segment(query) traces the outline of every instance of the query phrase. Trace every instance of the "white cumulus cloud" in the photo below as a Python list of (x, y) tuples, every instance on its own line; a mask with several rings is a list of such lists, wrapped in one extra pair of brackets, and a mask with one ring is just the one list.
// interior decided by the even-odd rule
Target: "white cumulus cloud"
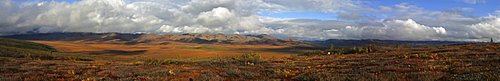
[(343, 34), (347, 37), (357, 37), (361, 38), (378, 39), (393, 39), (414, 40), (420, 40), (424, 39), (425, 40), (438, 39), (445, 36), (447, 33), (446, 29), (442, 27), (431, 27), (419, 24), (413, 20), (409, 19), (407, 20), (395, 20), (384, 22), (383, 21), (383, 26), (361, 26), (363, 27), (348, 26), (342, 30), (341, 31), (345, 33)]

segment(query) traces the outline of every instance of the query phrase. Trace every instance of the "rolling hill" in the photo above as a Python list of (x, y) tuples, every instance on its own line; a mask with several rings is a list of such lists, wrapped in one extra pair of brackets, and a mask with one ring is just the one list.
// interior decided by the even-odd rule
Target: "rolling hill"
[(8, 38), (26, 40), (32, 40), (55, 41), (82, 41), (92, 43), (108, 43), (123, 44), (127, 44), (132, 45), (141, 43), (144, 44), (156, 44), (150, 42), (161, 41), (172, 41), (189, 43), (208, 44), (241, 44), (262, 45), (287, 46), (309, 45), (313, 45), (311, 43), (300, 41), (292, 38), (280, 39), (274, 38), (270, 36), (265, 34), (257, 35), (241, 35), (235, 34), (231, 35), (215, 34), (193, 34), (191, 33), (179, 35), (167, 34), (160, 35), (154, 34), (134, 34), (112, 33), (49, 33), (45, 34), (39, 34), (21, 35), (1, 36), (4, 38)]
[(52, 59), (55, 57), (51, 56), (52, 51), (53, 52), (56, 52), (57, 50), (47, 45), (36, 43), (20, 40), (12, 39), (0, 38), (0, 56), (5, 57), (27, 58), (48, 59)]

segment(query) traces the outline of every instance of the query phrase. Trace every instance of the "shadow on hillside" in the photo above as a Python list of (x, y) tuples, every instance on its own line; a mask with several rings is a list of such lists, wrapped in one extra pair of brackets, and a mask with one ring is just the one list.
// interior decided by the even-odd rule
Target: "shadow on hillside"
[(148, 50), (143, 50), (131, 51), (115, 50), (106, 50), (102, 51), (88, 51), (89, 54), (96, 55), (138, 55), (146, 52)]
[[(320, 47), (304, 46), (292, 46), (294, 47), (278, 48), (267, 48), (255, 49), (259, 51), (274, 52), (290, 53), (300, 53), (305, 51), (303, 50), (319, 50), (321, 51), (327, 49), (326, 47)], [(237, 49), (240, 50), (250, 50), (247, 48), (243, 48), (241, 49)]]

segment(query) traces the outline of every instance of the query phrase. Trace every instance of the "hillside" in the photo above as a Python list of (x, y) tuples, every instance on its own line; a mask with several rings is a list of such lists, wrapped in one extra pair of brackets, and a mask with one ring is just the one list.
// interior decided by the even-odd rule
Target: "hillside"
[(157, 41), (172, 41), (189, 43), (208, 44), (241, 44), (262, 45), (288, 46), (307, 45), (312, 45), (312, 44), (291, 38), (281, 39), (274, 38), (270, 36), (265, 34), (257, 35), (241, 35), (235, 34), (231, 35), (215, 34), (193, 34), (191, 33), (179, 35), (167, 34), (160, 35), (154, 34), (135, 34), (113, 33), (50, 33), (46, 34), (41, 34), (21, 35), (1, 36), (4, 38), (9, 38), (25, 40), (31, 40), (54, 41), (81, 41), (91, 43), (103, 43), (126, 44), (132, 45), (137, 44), (162, 44), (160, 43), (151, 43)]
[(53, 51), (54, 52), (58, 51), (50, 46), (42, 44), (30, 42), (21, 40), (11, 39), (0, 38), (0, 56), (3, 57), (7, 57), (26, 58), (47, 59), (52, 59), (54, 58), (50, 55)]

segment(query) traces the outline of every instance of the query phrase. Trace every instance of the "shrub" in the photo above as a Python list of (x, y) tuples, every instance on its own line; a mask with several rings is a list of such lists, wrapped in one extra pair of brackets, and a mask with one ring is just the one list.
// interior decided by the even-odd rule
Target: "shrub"
[(78, 61), (95, 61), (92, 59), (88, 59), (76, 57), (63, 57), (63, 60)]
[(173, 62), (171, 60), (165, 59), (159, 59), (149, 58), (151, 59), (146, 59), (144, 63), (146, 64), (144, 65), (159, 65), (170, 64)]
[(331, 52), (335, 55), (340, 54), (353, 54), (364, 53), (368, 53), (378, 51), (373, 49), (377, 49), (380, 48), (374, 45), (369, 46), (372, 48), (370, 51), (368, 47), (364, 48), (364, 47), (359, 48), (361, 47), (354, 47), (347, 49), (328, 49), (327, 51)]
[(249, 62), (254, 63), (258, 62), (262, 59), (261, 55), (257, 53), (252, 51), (253, 52), (248, 52), (242, 55), (235, 57), (232, 58), (236, 60), (237, 60), (241, 62)]
[(260, 54), (257, 53), (252, 51), (253, 52), (248, 52), (240, 56), (240, 58), (247, 59), (251, 59), (256, 58), (261, 59), (262, 58)]
[(428, 55), (424, 53), (421, 53), (417, 55), (420, 57), (427, 57)]

